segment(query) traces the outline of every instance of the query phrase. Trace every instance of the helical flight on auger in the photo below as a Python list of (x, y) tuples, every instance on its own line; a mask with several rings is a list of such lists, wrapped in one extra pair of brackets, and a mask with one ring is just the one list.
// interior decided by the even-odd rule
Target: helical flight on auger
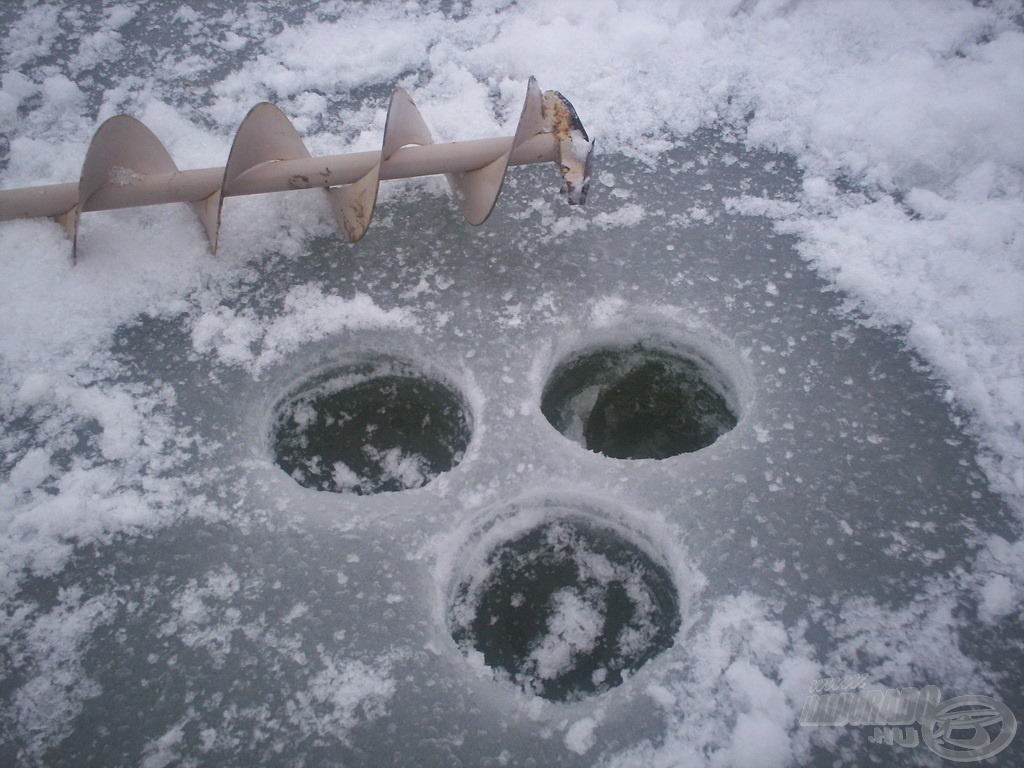
[(252, 108), (238, 128), (225, 167), (180, 171), (162, 143), (146, 125), (129, 115), (112, 116), (99, 127), (87, 150), (79, 182), (0, 191), (0, 221), (51, 216), (65, 227), (72, 241), (72, 259), (77, 259), (80, 218), (87, 212), (178, 202), (189, 203), (206, 232), (211, 252), (216, 252), (225, 198), (244, 195), (322, 187), (342, 234), (353, 244), (361, 239), (370, 225), (381, 180), (445, 174), (459, 209), (471, 225), (483, 224), (493, 210), (509, 166), (554, 162), (561, 172), (564, 191), (570, 204), (584, 204), (588, 191), (593, 145), (570, 102), (556, 91), (542, 92), (532, 76), (514, 136), (437, 144), (407, 91), (398, 87), (391, 96), (380, 151), (312, 157), (288, 117), (277, 106), (265, 101)]

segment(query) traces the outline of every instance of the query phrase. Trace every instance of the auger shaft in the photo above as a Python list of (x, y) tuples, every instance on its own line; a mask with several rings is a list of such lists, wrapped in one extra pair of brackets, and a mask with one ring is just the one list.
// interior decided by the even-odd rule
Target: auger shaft
[[(364, 177), (381, 160), (379, 151), (286, 160), (272, 160), (254, 167), (238, 177), (226, 197), (340, 186), (353, 183)], [(224, 175), (224, 167), (153, 174), (135, 174), (119, 183), (105, 186), (89, 198), (89, 211), (99, 211), (170, 203), (199, 202), (218, 192)], [(472, 171), (487, 165), (507, 153), (513, 137), (501, 137), (421, 146), (411, 145), (398, 149), (381, 170), (381, 180), (389, 180)], [(75, 206), (78, 198), (78, 183), (64, 183), (12, 190), (0, 190), (0, 221), (28, 218), (61, 216)], [(559, 144), (552, 134), (539, 134), (513, 150), (508, 165), (513, 166), (557, 161)]]
[(205, 229), (212, 250), (216, 249), (224, 198), (236, 196), (317, 188), (324, 190), (338, 224), (351, 243), (360, 240), (370, 224), (380, 181), (444, 173), (467, 222), (480, 225), (490, 214), (509, 166), (553, 161), (560, 170), (570, 205), (586, 201), (592, 144), (570, 103), (555, 91), (541, 93), (533, 77), (514, 136), (437, 144), (406, 91), (397, 88), (389, 105), (381, 150), (312, 158), (287, 116), (271, 103), (260, 103), (249, 112), (237, 131), (225, 167), (180, 171), (159, 139), (141, 123), (125, 114), (108, 119), (96, 132), (87, 151), (79, 182), (0, 191), (0, 221), (33, 217), (54, 217), (66, 227), (77, 251), (78, 221), (83, 212), (182, 202), (191, 205)]

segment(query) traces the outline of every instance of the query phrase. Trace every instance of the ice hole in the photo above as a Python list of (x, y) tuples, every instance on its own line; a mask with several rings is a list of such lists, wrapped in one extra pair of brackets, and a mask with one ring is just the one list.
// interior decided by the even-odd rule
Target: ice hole
[(387, 361), (338, 367), (311, 377), (290, 392), (277, 404), (272, 431), (272, 444), (276, 463), (302, 486), (318, 490), (363, 495), (406, 490), (421, 487), (461, 462), (470, 440), (470, 414), (464, 398), (450, 386), (398, 361)]
[(452, 637), (466, 656), (479, 653), (498, 678), (553, 701), (573, 701), (612, 689), (656, 655), (670, 647), (680, 626), (678, 596), (670, 573), (639, 546), (616, 531), (586, 518), (566, 518), (546, 522), (501, 542), (486, 555), (484, 565), (456, 586), (448, 617)]
[(541, 410), (550, 423), (562, 433), (590, 450), (615, 459), (662, 459), (706, 448), (734, 427), (738, 420), (732, 387), (727, 378), (709, 361), (700, 356), (653, 348), (640, 343), (625, 348), (604, 348), (575, 355), (560, 364), (551, 375), (542, 393)]

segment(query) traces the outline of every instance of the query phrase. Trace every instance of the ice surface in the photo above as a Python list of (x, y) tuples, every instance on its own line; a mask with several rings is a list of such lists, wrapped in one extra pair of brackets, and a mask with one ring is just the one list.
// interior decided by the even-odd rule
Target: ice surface
[[(149, 123), (182, 168), (222, 165), (238, 121), (258, 99), (272, 99), (293, 116), (315, 153), (378, 148), (389, 90), (407, 86), (439, 141), (497, 135), (515, 124), (528, 75), (571, 98), (600, 151), (587, 209), (565, 208), (554, 168), (513, 169), (492, 220), (472, 231), (456, 217), (438, 179), (384, 185), (373, 229), (355, 249), (338, 242), (322, 199), (305, 193), (228, 200), (216, 259), (183, 205), (86, 215), (80, 263), (72, 269), (64, 231), (45, 220), (0, 223), (0, 763), (24, 765), (480, 764), (767, 765), (928, 761), (930, 752), (870, 745), (862, 728), (799, 728), (796, 719), (815, 677), (866, 673), (878, 685), (939, 685), (945, 695), (991, 694), (1021, 713), (1024, 468), (1024, 37), (1017, 3), (732, 0), (624, 7), (608, 2), (282, 4), (222, 1), (157, 11), (131, 3), (0, 5), (0, 188), (74, 180), (98, 123), (123, 110)], [(623, 524), (658, 531), (679, 579), (690, 587), (678, 643), (593, 704), (555, 704), (503, 686), (460, 654), (445, 627), (447, 577), (482, 517), (528, 493), (594, 502)], [(475, 433), (463, 463), (422, 489), (353, 499), (302, 488), (272, 464), (265, 438), (273, 406), (297, 378), (358, 351), (417, 360), (444, 372), (471, 404)], [(740, 423), (708, 449), (658, 462), (618, 462), (583, 450), (551, 428), (538, 408), (546, 377), (564, 357), (591, 345), (656, 336), (703, 340), (742, 392)], [(1000, 758), (1020, 762), (1017, 743)]]

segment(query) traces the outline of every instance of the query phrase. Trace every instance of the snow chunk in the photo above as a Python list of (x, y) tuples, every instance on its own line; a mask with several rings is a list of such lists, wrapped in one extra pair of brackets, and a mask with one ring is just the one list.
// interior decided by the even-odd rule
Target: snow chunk
[(707, 621), (686, 639), (692, 662), (683, 669), (666, 671), (649, 691), (670, 723), (660, 744), (647, 742), (605, 757), (601, 764), (621, 768), (680, 765), (749, 766), (781, 767), (808, 761), (811, 729), (797, 729), (797, 719), (812, 682), (820, 673), (820, 666), (814, 661), (812, 650), (797, 630), (787, 630), (764, 601), (749, 592), (717, 601)]
[(583, 755), (595, 745), (596, 739), (594, 732), (598, 722), (594, 718), (588, 717), (579, 720), (572, 724), (566, 732), (564, 741), (567, 747), (576, 754)]
[(249, 310), (235, 311), (222, 306), (202, 314), (194, 321), (192, 329), (193, 349), (200, 354), (214, 354), (226, 365), (241, 365), (256, 373), (303, 345), (343, 331), (388, 328), (416, 329), (416, 321), (408, 310), (397, 308), (386, 310), (378, 307), (368, 295), (359, 293), (349, 300), (334, 294), (327, 294), (315, 283), (293, 287), (285, 297), (284, 312), (276, 317), (259, 317)]
[(593, 649), (603, 629), (605, 615), (585, 596), (572, 589), (566, 588), (556, 592), (551, 596), (552, 612), (548, 620), (547, 632), (529, 656), (535, 665), (537, 675), (543, 679), (555, 679), (572, 667), (576, 657)]
[(628, 204), (615, 211), (609, 212), (603, 212), (594, 216), (593, 223), (602, 229), (607, 229), (617, 227), (632, 227), (637, 225), (642, 221), (646, 214), (645, 210), (642, 206), (635, 204)]
[(164, 768), (179, 758), (179, 749), (184, 737), (184, 721), (177, 724), (160, 737), (146, 745), (143, 752), (142, 768)]
[(1019, 609), (1024, 595), (1021, 591), (1007, 576), (995, 575), (983, 585), (980, 591), (981, 595), (981, 602), (979, 606), (979, 614), (987, 623), (992, 623), (997, 619), (1007, 616)]
[(344, 743), (348, 743), (348, 734), (357, 725), (386, 715), (388, 702), (395, 693), (396, 683), (389, 675), (390, 657), (384, 658), (372, 666), (358, 660), (348, 660), (322, 656), (322, 669), (311, 678), (308, 688), (297, 693), (286, 707), (287, 719), (303, 733), (331, 738)]

